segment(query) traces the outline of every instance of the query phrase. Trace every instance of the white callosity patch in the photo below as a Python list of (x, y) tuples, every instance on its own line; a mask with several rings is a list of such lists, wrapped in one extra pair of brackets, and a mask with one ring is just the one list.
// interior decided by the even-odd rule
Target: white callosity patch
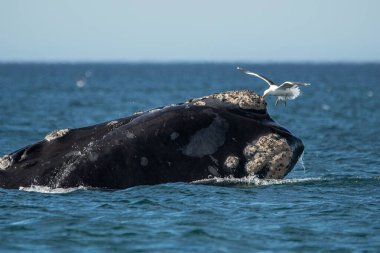
[(114, 120), (109, 122), (108, 121), (107, 126), (113, 126), (117, 124), (119, 122), (115, 120)]
[(60, 129), (62, 130), (57, 130), (52, 132), (47, 135), (46, 135), (44, 139), (48, 141), (52, 141), (53, 140), (61, 137), (67, 134), (70, 130), (68, 129)]
[(216, 99), (220, 101), (236, 105), (240, 108), (243, 109), (266, 110), (266, 104), (263, 98), (257, 94), (251, 91), (246, 90), (242, 90), (240, 91), (229, 91), (221, 93), (218, 93), (208, 96), (191, 100), (191, 102), (195, 105), (206, 105), (205, 101), (203, 100), (210, 99)]
[(148, 165), (149, 161), (147, 157), (141, 157), (140, 162), (141, 166), (145, 166), (144, 167)]
[(268, 178), (279, 179), (284, 177), (287, 171), (287, 169), (291, 161), (292, 153), (292, 149), (287, 142), (285, 138), (283, 138), (277, 134), (271, 133), (261, 137), (255, 142), (246, 146), (243, 152), (245, 157), (248, 161), (245, 165), (246, 172), (250, 175), (256, 174), (262, 170), (267, 167), (268, 171), (265, 177)]
[(227, 171), (234, 172), (235, 170), (238, 166), (240, 161), (239, 157), (235, 156), (228, 156), (225, 161), (223, 167), (224, 165), (224, 167)]
[(219, 147), (223, 145), (225, 140), (225, 134), (228, 128), (228, 123), (222, 118), (217, 116), (209, 126), (198, 131), (190, 137), (189, 143), (182, 149), (182, 154), (193, 157), (201, 157), (215, 153)]
[(13, 160), (11, 156), (7, 155), (6, 155), (0, 158), (0, 170), (4, 170), (8, 168), (8, 167), (12, 165)]
[(264, 110), (266, 107), (264, 100), (264, 99), (255, 93), (250, 91), (229, 91), (229, 92), (214, 94), (213, 97), (221, 101), (239, 105), (239, 107), (243, 109), (247, 109)]
[(175, 132), (172, 132), (170, 136), (171, 140), (174, 140), (178, 138), (179, 137), (179, 133)]
[(200, 101), (196, 101), (195, 100), (194, 105), (202, 106), (205, 106), (207, 104), (203, 101), (199, 100)]

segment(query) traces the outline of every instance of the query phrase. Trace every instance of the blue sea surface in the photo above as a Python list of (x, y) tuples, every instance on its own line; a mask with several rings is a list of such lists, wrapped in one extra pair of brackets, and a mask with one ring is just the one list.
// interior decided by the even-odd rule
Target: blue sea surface
[[(241, 66), (263, 74), (278, 82), (289, 80), (310, 82), (312, 86), (302, 87), (302, 96), (284, 105), (274, 106), (275, 98), (266, 99), (271, 117), (304, 141), (305, 147), (303, 158), (284, 180), (231, 179), (214, 179), (204, 184), (174, 183), (151, 186), (140, 186), (117, 191), (85, 188), (58, 189), (36, 186), (16, 190), (0, 189), (0, 252), (114, 252), (380, 252), (380, 64), (241, 64)], [(249, 89), (261, 93), (268, 87), (263, 81), (235, 70), (238, 64), (174, 64), (10, 64), (2, 63), (0, 69), (0, 156), (42, 139), (49, 132), (56, 129), (81, 127), (127, 116), (135, 112), (227, 90)]]

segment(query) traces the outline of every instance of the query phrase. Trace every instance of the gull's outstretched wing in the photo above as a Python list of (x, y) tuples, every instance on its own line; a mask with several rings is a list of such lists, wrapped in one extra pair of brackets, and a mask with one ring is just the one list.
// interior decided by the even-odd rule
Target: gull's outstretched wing
[(284, 82), (284, 83), (280, 85), (278, 89), (283, 89), (283, 90), (296, 86), (309, 86), (310, 84), (311, 83), (295, 82), (288, 81)]
[(269, 79), (263, 76), (258, 74), (244, 69), (239, 67), (237, 67), (237, 69), (245, 73), (246, 74), (255, 76), (263, 80), (267, 83), (269, 84), (267, 85), (275, 85), (275, 83)]

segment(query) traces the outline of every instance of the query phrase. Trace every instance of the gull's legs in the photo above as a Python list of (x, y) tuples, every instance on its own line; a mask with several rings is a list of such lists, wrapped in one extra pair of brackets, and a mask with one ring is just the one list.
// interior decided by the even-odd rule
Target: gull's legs
[(277, 97), (275, 104), (276, 108), (279, 100), (279, 97)]
[(285, 96), (285, 97), (284, 104), (286, 108), (287, 96)]

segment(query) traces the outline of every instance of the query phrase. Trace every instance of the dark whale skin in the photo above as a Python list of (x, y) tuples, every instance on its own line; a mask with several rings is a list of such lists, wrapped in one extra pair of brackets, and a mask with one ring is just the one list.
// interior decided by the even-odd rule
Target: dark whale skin
[[(121, 189), (139, 185), (150, 185), (171, 182), (188, 182), (215, 177), (244, 177), (254, 172), (259, 178), (282, 178), (288, 174), (297, 162), (304, 149), (303, 142), (271, 119), (266, 110), (266, 104), (263, 98), (250, 91), (236, 91), (215, 94), (198, 99), (194, 99), (182, 104), (171, 105), (93, 126), (63, 131), (48, 136), (43, 140), (14, 152), (1, 158), (0, 188), (15, 188), (39, 185), (55, 188), (60, 187), (64, 188), (82, 186), (112, 189)], [(246, 150), (249, 145), (252, 151), (248, 154)], [(265, 153), (264, 158), (260, 158), (260, 153)]]

